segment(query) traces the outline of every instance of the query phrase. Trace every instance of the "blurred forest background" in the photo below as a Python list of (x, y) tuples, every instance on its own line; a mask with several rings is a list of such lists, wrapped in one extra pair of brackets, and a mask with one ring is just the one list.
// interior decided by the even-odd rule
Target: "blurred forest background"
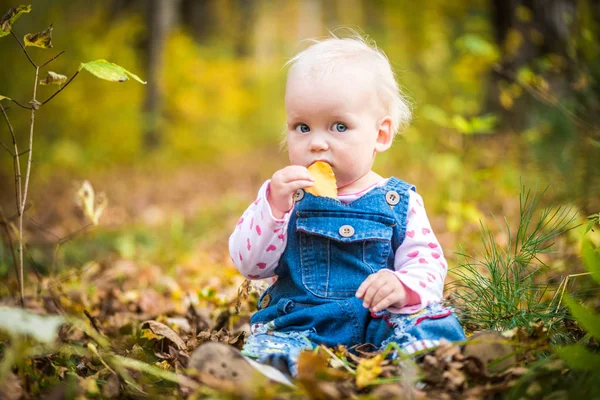
[[(127, 68), (149, 82), (146, 86), (132, 83), (113, 84), (82, 74), (37, 115), (29, 209), (25, 221), (31, 261), (39, 270), (48, 270), (55, 244), (66, 242), (55, 260), (60, 268), (74, 267), (113, 254), (126, 259), (144, 260), (171, 269), (187, 264), (208, 275), (232, 266), (226, 253), (228, 234), (262, 182), (288, 161), (279, 144), (285, 120), (283, 100), (286, 71), (281, 66), (306, 45), (302, 39), (324, 36), (342, 26), (364, 31), (386, 52), (414, 106), (414, 123), (376, 163), (376, 171), (415, 183), (425, 199), (435, 229), (451, 260), (455, 249), (479, 247), (479, 220), (496, 224), (494, 216), (517, 217), (521, 184), (528, 188), (551, 186), (544, 202), (575, 205), (582, 218), (600, 210), (600, 2), (596, 0), (491, 0), (414, 2), (399, 0), (74, 0), (32, 1), (34, 12), (14, 25), (18, 38), (54, 23), (53, 50), (29, 49), (31, 56), (41, 63), (63, 49), (67, 52), (52, 63), (48, 69), (71, 77), (81, 62), (103, 58)], [(0, 41), (0, 92), (25, 104), (31, 96), (33, 72), (15, 41), (8, 37)], [(86, 223), (75, 205), (75, 192), (84, 178), (107, 196), (109, 202), (96, 229), (70, 238)], [(0, 157), (0, 203), (8, 216), (15, 214), (13, 158), (4, 151)], [(23, 150), (28, 139), (30, 115), (12, 104), (8, 112)], [(1, 273), (12, 275), (12, 262), (5, 246), (0, 256)], [(47, 98), (56, 87), (41, 86), (37, 96)], [(10, 134), (2, 121), (0, 139), (10, 145)], [(0, 11), (19, 5), (17, 1), (1, 0)]]
[[(587, 334), (568, 317), (565, 301), (582, 327), (593, 333), (584, 341), (597, 350), (600, 328), (564, 294), (569, 293), (598, 309), (597, 285), (585, 274), (584, 264), (600, 280), (600, 231), (585, 218), (600, 211), (600, 0), (232, 0), (32, 0), (32, 13), (24, 14), (12, 27), (17, 39), (53, 24), (53, 49), (26, 48), (38, 65), (65, 50), (47, 69), (71, 77), (82, 63), (103, 58), (124, 67), (149, 83), (110, 83), (83, 72), (35, 115), (32, 172), (24, 221), (25, 288), (24, 305), (30, 311), (76, 317), (80, 328), (60, 331), (61, 341), (40, 357), (15, 336), (1, 344), (0, 381), (36, 396), (54, 389), (59, 399), (70, 381), (82, 393), (117, 398), (121, 389), (140, 394), (123, 369), (146, 371), (135, 379), (146, 390), (174, 393), (187, 385), (170, 371), (180, 372), (192, 350), (205, 340), (221, 340), (239, 347), (258, 298), (248, 290), (229, 257), (226, 242), (240, 215), (254, 198), (261, 183), (289, 162), (280, 145), (284, 123), (285, 62), (308, 44), (303, 39), (327, 36), (330, 30), (344, 36), (341, 26), (367, 33), (388, 56), (414, 106), (414, 122), (376, 162), (375, 169), (384, 176), (393, 175), (415, 184), (427, 204), (428, 214), (450, 265), (449, 295), (469, 312), (461, 315), (468, 333), (481, 329), (524, 329), (528, 334), (512, 333), (536, 355), (520, 355), (520, 364), (547, 357), (550, 344), (575, 343)], [(0, 210), (9, 223), (0, 225), (0, 303), (19, 304), (13, 248), (18, 236), (13, 156), (0, 148)], [(31, 98), (35, 72), (15, 40), (7, 33), (0, 40), (0, 94), (27, 105)], [(596, 381), (598, 359), (578, 348), (563, 348), (560, 356), (590, 374), (565, 373), (560, 364), (554, 375), (526, 375), (535, 382), (523, 386), (531, 398), (541, 398), (539, 381), (553, 394), (556, 382), (569, 381), (568, 391), (583, 390), (577, 398), (589, 398)], [(14, 128), (20, 151), (27, 150), (31, 113), (4, 99), (2, 103)], [(21, 325), (12, 313), (4, 319), (4, 328), (56, 335), (58, 326), (31, 318)], [(542, 227), (536, 225), (539, 214), (527, 215), (519, 200), (530, 190), (539, 194), (549, 186), (539, 205), (560, 212), (542, 214)], [(83, 186), (94, 210), (106, 207), (95, 225), (81, 208)], [(446, 396), (466, 397), (462, 384), (448, 388), (447, 382), (435, 389)], [(12, 139), (4, 119), (0, 117), (0, 142), (12, 150)], [(57, 90), (56, 86), (39, 86), (36, 98), (46, 100)], [(467, 254), (488, 251), (481, 261), (457, 256), (463, 249)], [(21, 4), (15, 0), (0, 0), (0, 13)], [(21, 153), (21, 170), (25, 171), (29, 154)], [(502, 391), (510, 385), (503, 383), (485, 390)], [(580, 227), (570, 231), (572, 217)], [(547, 255), (548, 237), (555, 242)], [(481, 225), (489, 227), (489, 235), (480, 232)]]

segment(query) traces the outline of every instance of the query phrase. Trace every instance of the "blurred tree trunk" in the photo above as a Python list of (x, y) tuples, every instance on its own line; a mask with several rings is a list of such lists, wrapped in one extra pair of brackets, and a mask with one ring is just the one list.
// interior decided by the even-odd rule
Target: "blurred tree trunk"
[(161, 71), (163, 63), (163, 53), (164, 45), (169, 29), (173, 24), (176, 17), (177, 8), (179, 4), (179, 0), (150, 0), (146, 3), (146, 16), (148, 37), (146, 49), (146, 55), (147, 79), (148, 83), (145, 95), (143, 110), (145, 115), (146, 127), (144, 131), (143, 142), (145, 150), (151, 150), (159, 146), (161, 142), (160, 133), (161, 100), (162, 96), (161, 89)]
[[(537, 162), (548, 163), (558, 169), (566, 181), (570, 182), (568, 190), (575, 194), (582, 214), (587, 215), (595, 212), (600, 204), (600, 162), (600, 148), (593, 144), (600, 142), (600, 66), (600, 0), (491, 0), (492, 18), (497, 41), (502, 55), (498, 68), (491, 77), (487, 107), (501, 115), (504, 124), (519, 133), (539, 122), (540, 114), (531, 112), (534, 107), (545, 113), (540, 117), (553, 124), (551, 131), (541, 142), (532, 146), (543, 150)], [(547, 82), (547, 87), (532, 87), (543, 95), (535, 98), (525, 91), (508, 110), (500, 106), (500, 88), (515, 83), (517, 71), (523, 67), (528, 67)], [(564, 164), (559, 160), (568, 152), (572, 158), (572, 163)], [(526, 166), (531, 153), (531, 148), (523, 156)], [(539, 108), (540, 100), (545, 104)], [(531, 121), (532, 116), (539, 119)], [(544, 99), (543, 93), (549, 95)]]
[(237, 0), (236, 4), (239, 9), (240, 17), (239, 29), (237, 33), (235, 48), (235, 53), (238, 58), (242, 58), (248, 56), (251, 52), (252, 26), (254, 25), (256, 0)]
[(572, 36), (572, 27), (577, 11), (577, 0), (491, 0), (492, 21), (495, 31), (496, 40), (501, 51), (501, 58), (498, 69), (492, 74), (488, 100), (488, 108), (495, 110), (500, 110), (504, 121), (509, 123), (509, 126), (518, 131), (525, 127), (530, 100), (528, 96), (524, 96), (515, 103), (511, 111), (506, 112), (499, 102), (500, 92), (499, 87), (506, 83), (510, 84), (515, 80), (515, 71), (524, 66), (532, 67), (535, 60), (550, 54), (560, 56), (562, 73), (544, 76), (549, 81), (553, 94), (559, 97), (569, 91), (569, 83), (574, 71), (572, 58), (569, 53), (569, 41)]
[(196, 41), (201, 43), (206, 41), (212, 30), (213, 26), (213, 13), (211, 3), (209, 0), (181, 0), (181, 19), (183, 24), (188, 27), (193, 36)]

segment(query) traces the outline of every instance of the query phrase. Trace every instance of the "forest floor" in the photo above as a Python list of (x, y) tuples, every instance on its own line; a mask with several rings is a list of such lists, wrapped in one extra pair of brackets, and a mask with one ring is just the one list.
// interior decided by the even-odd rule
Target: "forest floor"
[[(74, 198), (81, 182), (72, 183), (71, 178), (55, 176), (37, 184), (41, 189), (32, 194), (33, 207), (28, 217), (28, 259), (33, 267), (26, 276), (25, 310), (42, 316), (55, 315), (62, 317), (60, 329), (54, 328), (55, 339), (41, 345), (31, 337), (4, 336), (2, 342), (3, 361), (0, 365), (2, 383), (0, 399), (39, 398), (243, 398), (494, 398), (561, 398), (599, 395), (588, 375), (577, 371), (556, 355), (555, 347), (587, 338), (586, 345), (597, 350), (597, 342), (569, 317), (565, 305), (554, 314), (556, 292), (540, 297), (552, 305), (552, 316), (517, 320), (510, 329), (497, 329), (503, 338), (492, 342), (480, 339), (481, 347), (467, 352), (463, 343), (447, 344), (409, 359), (391, 359), (367, 346), (355, 348), (322, 348), (302, 354), (295, 387), (258, 381), (250, 387), (234, 386), (186, 370), (189, 355), (205, 341), (220, 341), (241, 349), (249, 330), (248, 321), (256, 305), (261, 288), (244, 280), (233, 265), (226, 250), (229, 231), (264, 179), (257, 173), (238, 177), (239, 164), (229, 171), (204, 171), (200, 180), (195, 168), (183, 169), (171, 176), (142, 170), (116, 170), (91, 179), (97, 187), (111, 194), (100, 227), (91, 227)], [(18, 307), (18, 287), (4, 246), (2, 305)], [(540, 254), (540, 259), (554, 266), (579, 260), (578, 250), (568, 239), (556, 239), (558, 251), (553, 255)], [(556, 290), (565, 275), (586, 271), (579, 264), (550, 279)], [(33, 330), (54, 330), (48, 319), (30, 322)], [(486, 327), (463, 320), (469, 338)], [(445, 248), (457, 248), (452, 235), (439, 236)], [(499, 360), (492, 360), (498, 349), (507, 345), (513, 350)], [(449, 290), (448, 301), (459, 308), (466, 306)], [(505, 199), (510, 205), (519, 208), (519, 199)], [(433, 220), (434, 228), (443, 228), (443, 221)], [(477, 225), (464, 228), (477, 232)]]

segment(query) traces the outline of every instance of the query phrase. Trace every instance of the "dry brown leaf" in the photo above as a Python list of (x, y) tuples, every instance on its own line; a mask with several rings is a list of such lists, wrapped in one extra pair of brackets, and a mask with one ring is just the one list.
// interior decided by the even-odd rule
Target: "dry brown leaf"
[(452, 390), (456, 390), (460, 388), (465, 383), (466, 379), (465, 374), (460, 371), (456, 369), (451, 369), (446, 371), (442, 375), (442, 377), (446, 383), (447, 387)]
[(474, 335), (470, 337), (463, 351), (464, 356), (476, 358), (482, 362), (486, 366), (491, 362), (495, 360), (500, 360), (489, 368), (489, 372), (499, 372), (515, 365), (517, 360), (514, 354), (514, 350), (508, 339), (498, 332), (485, 331)]
[(176, 345), (177, 345), (180, 350), (186, 350), (187, 348), (185, 343), (178, 334), (174, 332), (171, 328), (159, 322), (151, 320), (147, 320), (149, 321), (144, 321), (141, 325), (142, 327), (147, 324), (154, 334), (163, 336), (168, 339)]
[(337, 186), (335, 176), (331, 167), (327, 162), (317, 161), (308, 167), (308, 171), (315, 180), (314, 186), (306, 189), (307, 192), (317, 196), (328, 197), (337, 199)]

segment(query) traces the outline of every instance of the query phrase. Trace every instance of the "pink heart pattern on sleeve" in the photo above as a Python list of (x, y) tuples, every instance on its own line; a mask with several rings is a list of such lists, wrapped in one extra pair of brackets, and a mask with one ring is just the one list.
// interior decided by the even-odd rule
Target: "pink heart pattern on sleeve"
[(408, 305), (399, 309), (390, 307), (389, 311), (396, 313), (413, 313), (425, 307), (430, 303), (441, 301), (443, 294), (443, 285), (447, 270), (446, 262), (440, 245), (432, 230), (426, 214), (422, 197), (414, 191), (410, 191), (409, 210), (406, 236), (403, 243), (397, 250), (395, 256), (395, 275), (404, 285), (418, 294), (422, 303), (418, 305)]
[(229, 253), (239, 255), (232, 258), (238, 270), (248, 279), (262, 279), (275, 276), (274, 271), (281, 255), (285, 249), (287, 242), (287, 227), (291, 211), (286, 214), (282, 220), (274, 218), (267, 199), (270, 181), (266, 181), (260, 189), (257, 198), (248, 208), (239, 220), (229, 240)]

